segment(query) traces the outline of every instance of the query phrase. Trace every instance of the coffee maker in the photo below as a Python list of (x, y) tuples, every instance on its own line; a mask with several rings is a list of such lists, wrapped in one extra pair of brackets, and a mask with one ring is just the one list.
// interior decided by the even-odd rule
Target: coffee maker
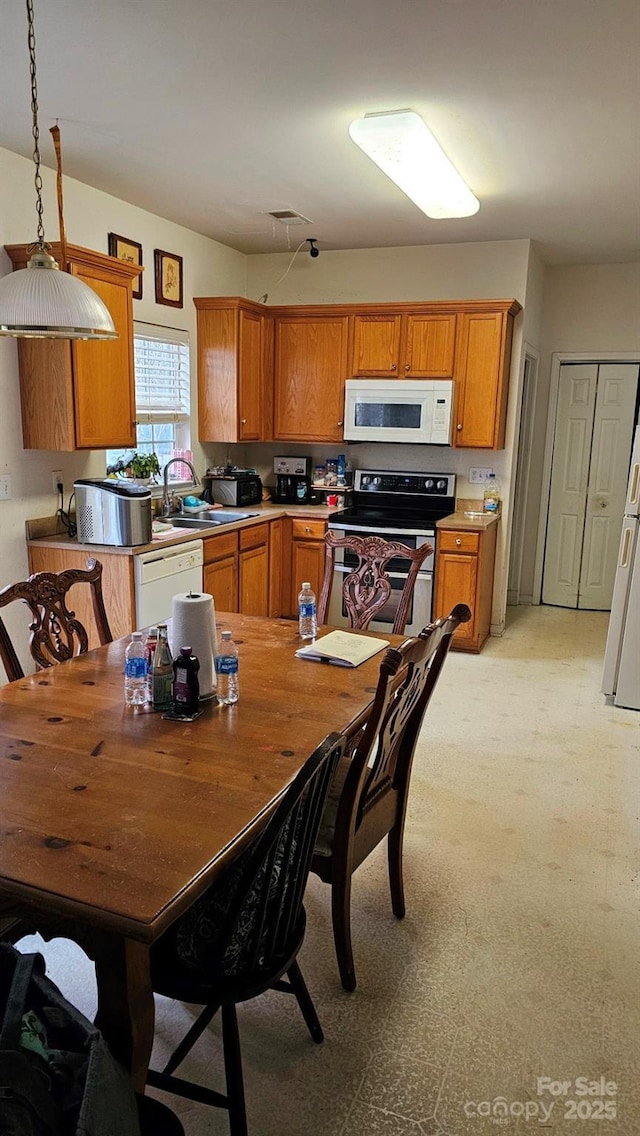
[(275, 503), (292, 503), (305, 504), (310, 502), (312, 481), (311, 472), (311, 457), (274, 457), (274, 472), (276, 476), (276, 490), (274, 499)]

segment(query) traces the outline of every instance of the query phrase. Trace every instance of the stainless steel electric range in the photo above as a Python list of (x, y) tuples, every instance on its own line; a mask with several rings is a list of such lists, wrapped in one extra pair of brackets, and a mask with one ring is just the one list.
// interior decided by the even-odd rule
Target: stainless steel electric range
[[(354, 502), (352, 506), (332, 515), (329, 520), (329, 528), (334, 531), (362, 535), (379, 535), (417, 549), (426, 542), (433, 546), (435, 552), (425, 560), (417, 579), (406, 627), (407, 635), (416, 634), (431, 621), (432, 613), (436, 536), (436, 522), (455, 511), (455, 474), (369, 470), (356, 470), (354, 484)], [(334, 626), (346, 626), (348, 621), (342, 595), (342, 577), (356, 566), (357, 560), (348, 550), (337, 549), (327, 622)], [(388, 601), (371, 624), (370, 630), (390, 631), (409, 566), (409, 560), (398, 558), (389, 563), (387, 569), (392, 585), (392, 591)]]

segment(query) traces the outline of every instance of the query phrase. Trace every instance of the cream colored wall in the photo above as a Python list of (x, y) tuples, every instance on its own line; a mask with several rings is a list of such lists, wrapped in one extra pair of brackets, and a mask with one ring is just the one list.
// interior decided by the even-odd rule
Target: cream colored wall
[[(268, 304), (376, 302), (515, 298), (524, 306), (532, 286), (530, 277), (531, 243), (527, 240), (362, 250), (325, 251), (315, 260), (302, 248), (283, 282), (275, 288), (292, 255), (264, 255), (248, 257), (247, 295), (255, 300), (268, 293)], [(469, 484), (469, 469), (476, 466), (493, 468), (500, 481), (503, 501), (503, 517), (498, 542), (492, 621), (493, 630), (498, 634), (504, 625), (506, 602), (506, 567), (512, 491), (514, 440), (517, 436), (522, 375), (523, 315), (516, 318), (513, 346), (508, 418), (505, 449), (500, 451), (464, 450), (422, 446), (359, 445), (351, 448), (353, 466), (439, 471), (457, 474), (457, 496), (481, 498), (481, 487)], [(308, 446), (281, 446), (247, 448), (247, 460), (261, 461), (263, 471), (271, 469), (272, 456), (277, 453), (312, 452)], [(313, 450), (313, 456), (332, 456), (345, 446)], [(532, 320), (536, 322), (541, 299), (536, 288)]]
[(527, 510), (521, 593), (532, 597), (534, 602), (539, 602), (539, 596), (534, 593), (534, 576), (538, 526), (541, 507), (546, 513), (546, 501), (541, 501), (542, 480), (545, 445), (548, 427), (548, 410), (552, 357), (553, 353), (589, 353), (596, 361), (601, 353), (637, 352), (640, 359), (640, 262), (618, 264), (547, 267), (545, 273), (541, 348), (533, 441), (533, 457), (530, 474), (530, 490)]
[[(64, 179), (66, 237), (73, 243), (107, 253), (107, 233), (113, 231), (142, 243), (146, 267), (142, 301), (134, 301), (134, 318), (188, 330), (192, 347), (193, 404), (195, 408), (196, 357), (196, 324), (192, 296), (223, 293), (242, 294), (246, 284), (246, 256), (161, 218), (69, 178)], [(105, 473), (104, 451), (64, 455), (22, 448), (16, 340), (0, 336), (0, 389), (2, 393), (2, 413), (0, 417), (0, 473), (11, 477), (12, 499), (0, 502), (0, 586), (25, 577), (27, 566), (24, 519), (53, 514), (58, 503), (51, 491), (51, 470), (62, 468), (67, 499), (75, 478), (82, 476), (101, 476)], [(10, 262), (2, 246), (34, 240), (36, 220), (32, 162), (0, 148), (0, 276), (10, 271)], [(184, 308), (176, 309), (154, 303), (153, 256), (154, 247), (174, 252), (184, 257)], [(54, 172), (44, 169), (45, 232), (52, 241), (58, 238)], [(201, 449), (194, 445), (198, 466), (204, 461)]]

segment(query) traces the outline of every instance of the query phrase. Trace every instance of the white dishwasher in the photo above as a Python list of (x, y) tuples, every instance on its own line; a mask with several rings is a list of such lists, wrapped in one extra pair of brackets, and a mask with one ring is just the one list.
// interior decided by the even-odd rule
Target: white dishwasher
[(190, 591), (202, 592), (203, 582), (203, 540), (196, 540), (153, 550), (135, 556), (135, 574), (136, 629), (141, 629), (170, 619), (172, 615), (172, 599), (174, 595)]

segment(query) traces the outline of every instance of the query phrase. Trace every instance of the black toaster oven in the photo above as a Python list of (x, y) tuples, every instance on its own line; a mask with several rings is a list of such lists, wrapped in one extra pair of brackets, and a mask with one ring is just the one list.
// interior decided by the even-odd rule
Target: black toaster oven
[(222, 472), (209, 472), (203, 478), (204, 490), (202, 497), (207, 503), (217, 503), (228, 506), (239, 507), (260, 504), (262, 500), (262, 483), (258, 474), (253, 470), (241, 470), (235, 469)]

